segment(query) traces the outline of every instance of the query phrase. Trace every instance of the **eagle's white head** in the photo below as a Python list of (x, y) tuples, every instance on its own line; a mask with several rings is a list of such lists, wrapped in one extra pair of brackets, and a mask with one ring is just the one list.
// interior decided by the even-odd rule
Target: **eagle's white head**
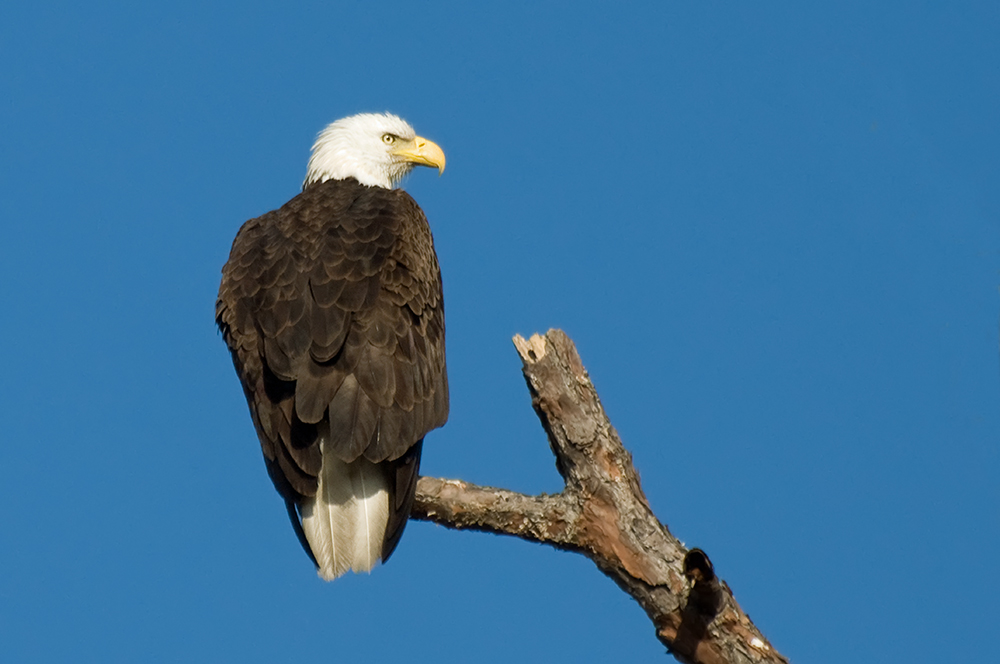
[(434, 166), (442, 173), (446, 165), (444, 153), (438, 145), (417, 135), (409, 124), (397, 116), (388, 113), (382, 114), (363, 113), (338, 120), (325, 128), (318, 136), (312, 150), (304, 186), (332, 179), (354, 178), (365, 185), (392, 188), (417, 165)]

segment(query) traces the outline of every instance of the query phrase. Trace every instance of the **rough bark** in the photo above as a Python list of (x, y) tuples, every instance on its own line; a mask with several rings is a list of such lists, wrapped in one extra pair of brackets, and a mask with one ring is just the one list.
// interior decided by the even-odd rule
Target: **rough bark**
[(631, 458), (608, 419), (572, 341), (560, 330), (550, 330), (545, 336), (514, 337), (534, 407), (547, 434), (566, 488), (560, 494), (531, 496), (496, 488), (476, 486), (462, 481), (421, 477), (411, 518), (430, 521), (455, 529), (469, 529), (509, 535), (584, 554), (642, 606), (654, 625), (657, 637), (680, 662), (696, 664), (726, 664), (788, 661), (776, 652), (739, 606), (727, 585), (716, 577), (708, 556), (698, 549), (687, 550), (654, 515), (643, 492)]

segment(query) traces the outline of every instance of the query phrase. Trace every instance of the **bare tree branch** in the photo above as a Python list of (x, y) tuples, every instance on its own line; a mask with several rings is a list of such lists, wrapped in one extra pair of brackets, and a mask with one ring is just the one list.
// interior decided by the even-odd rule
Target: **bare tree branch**
[(757, 662), (788, 662), (769, 643), (738, 605), (727, 585), (715, 576), (710, 559), (698, 549), (687, 550), (654, 515), (643, 492), (631, 458), (608, 419), (572, 341), (560, 330), (551, 330), (544, 336), (514, 337), (534, 406), (547, 435), (566, 488), (559, 494), (531, 496), (454, 480), (420, 477), (412, 517), (457, 529), (470, 529), (509, 535), (584, 554), (643, 607), (656, 629), (657, 637), (679, 661), (694, 664), (729, 664)]

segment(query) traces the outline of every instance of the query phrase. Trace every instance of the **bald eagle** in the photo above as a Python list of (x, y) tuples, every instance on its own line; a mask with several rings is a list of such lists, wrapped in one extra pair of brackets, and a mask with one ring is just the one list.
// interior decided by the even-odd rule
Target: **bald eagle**
[(388, 114), (361, 114), (335, 121), (320, 133), (312, 149), (302, 192), (278, 209), (246, 222), (237, 235), (223, 270), (215, 316), (242, 384), (271, 480), (283, 498), (298, 539), (324, 579), (331, 580), (349, 571), (370, 571), (379, 559), (386, 562), (398, 543), (412, 508), (424, 435), (446, 422), (449, 404), (445, 357), (445, 330), (441, 278), (428, 221), (415, 200), (395, 185), (418, 164), (445, 170), (445, 157), (438, 145), (421, 137), (401, 118)]

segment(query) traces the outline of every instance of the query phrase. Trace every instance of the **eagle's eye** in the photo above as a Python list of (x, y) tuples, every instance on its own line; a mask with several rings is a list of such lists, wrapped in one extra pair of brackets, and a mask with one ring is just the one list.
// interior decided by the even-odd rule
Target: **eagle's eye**
[(391, 145), (395, 142), (396, 138), (394, 135), (387, 133), (382, 136), (383, 143), (387, 145)]

